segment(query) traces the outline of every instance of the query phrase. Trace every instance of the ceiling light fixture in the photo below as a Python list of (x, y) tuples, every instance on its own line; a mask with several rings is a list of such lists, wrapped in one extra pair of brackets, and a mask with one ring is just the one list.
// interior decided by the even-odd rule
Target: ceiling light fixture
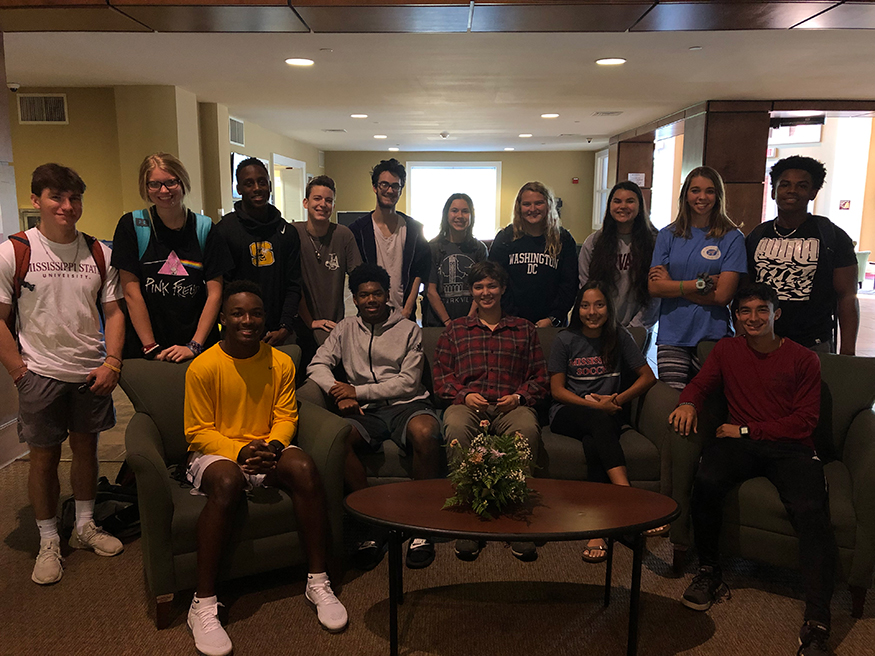
[(513, 151), (516, 150), (512, 147), (505, 147), (504, 150), (507, 151)]
[(604, 66), (613, 66), (625, 64), (627, 60), (623, 58), (603, 58), (596, 60), (596, 64)]
[(560, 114), (556, 113), (545, 113), (541, 115), (541, 118), (548, 119), (558, 118)]
[(390, 147), (389, 146), (388, 151), (395, 152), (399, 151), (400, 149), (397, 147)]
[(314, 61), (310, 59), (304, 58), (289, 58), (285, 60), (285, 63), (291, 66), (296, 66), (303, 67), (310, 66), (314, 65)]
[(520, 139), (521, 138), (531, 138), (533, 135), (529, 133), (522, 133), (518, 135)]
[(374, 139), (386, 139), (387, 137), (387, 135), (378, 134), (373, 136)]
[(689, 47), (690, 52), (691, 51), (699, 51), (703, 49), (703, 47), (698, 45), (696, 45)]
[(356, 119), (363, 119), (368, 118), (368, 114), (351, 114), (350, 117)]

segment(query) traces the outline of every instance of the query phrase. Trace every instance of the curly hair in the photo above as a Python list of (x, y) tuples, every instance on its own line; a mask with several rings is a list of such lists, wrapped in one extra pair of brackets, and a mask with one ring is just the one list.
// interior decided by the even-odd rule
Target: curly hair
[(825, 181), (827, 171), (825, 165), (820, 161), (810, 157), (795, 155), (779, 160), (769, 171), (771, 186), (774, 188), (782, 173), (792, 169), (805, 171), (811, 176), (813, 185), (812, 191), (815, 193), (821, 189)]
[(521, 213), (521, 196), (528, 191), (534, 192), (543, 196), (547, 203), (547, 211), (545, 231), (546, 243), (545, 252), (553, 257), (558, 257), (562, 247), (560, 236), (561, 223), (558, 212), (555, 196), (551, 190), (542, 183), (537, 181), (531, 181), (521, 186), (514, 203), (512, 224), (513, 228), (513, 239), (517, 240), (525, 235), (524, 224)]

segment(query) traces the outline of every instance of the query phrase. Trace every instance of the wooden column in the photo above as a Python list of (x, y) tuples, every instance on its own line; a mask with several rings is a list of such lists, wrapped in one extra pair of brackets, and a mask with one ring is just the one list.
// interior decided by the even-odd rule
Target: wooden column
[(617, 155), (616, 182), (628, 180), (630, 174), (644, 174), (644, 183), (639, 185), (642, 190), (642, 194), (648, 207), (650, 206), (653, 173), (654, 135), (637, 135), (634, 140), (622, 140), (617, 143)]

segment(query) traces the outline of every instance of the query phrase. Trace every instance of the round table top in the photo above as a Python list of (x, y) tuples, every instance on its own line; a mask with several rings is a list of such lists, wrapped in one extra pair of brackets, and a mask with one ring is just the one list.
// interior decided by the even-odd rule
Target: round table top
[(349, 512), (366, 522), (425, 535), (508, 541), (551, 541), (574, 540), (634, 534), (669, 523), (680, 514), (675, 501), (665, 495), (637, 488), (591, 482), (529, 478), (526, 484), (536, 492), (526, 505), (511, 515), (502, 515), (491, 520), (483, 520), (467, 507), (442, 508), (445, 500), (454, 494), (452, 484), (446, 479), (407, 481), (374, 486), (350, 494), (344, 502)]

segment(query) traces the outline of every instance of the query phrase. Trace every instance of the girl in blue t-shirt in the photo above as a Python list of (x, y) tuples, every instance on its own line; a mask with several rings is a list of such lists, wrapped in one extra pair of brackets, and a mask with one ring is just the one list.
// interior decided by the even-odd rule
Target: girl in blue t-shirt
[(649, 275), (648, 289), (652, 297), (661, 298), (657, 340), (657, 361), (659, 378), (680, 391), (701, 367), (695, 354), (697, 345), (702, 340), (717, 340), (732, 334), (730, 310), (726, 307), (734, 295), (741, 275), (746, 273), (746, 254), (743, 234), (726, 213), (724, 184), (718, 171), (704, 165), (690, 172), (681, 189), (678, 201), (678, 213), (675, 221), (658, 233)]
[[(588, 481), (629, 486), (624, 454), (620, 445), (621, 425), (620, 411), (623, 405), (646, 392), (656, 381), (653, 373), (628, 331), (617, 323), (613, 301), (607, 286), (602, 281), (590, 281), (578, 292), (575, 307), (571, 314), (570, 327), (557, 335), (552, 346), (548, 365), (553, 403), (550, 413), (552, 431), (581, 440), (586, 456)], [(608, 556), (604, 539), (596, 538), (588, 542), (582, 557), (587, 562), (601, 562)], [(620, 372), (630, 370), (637, 376), (626, 390), (620, 390)], [(667, 526), (647, 532), (651, 535), (664, 533)]]

